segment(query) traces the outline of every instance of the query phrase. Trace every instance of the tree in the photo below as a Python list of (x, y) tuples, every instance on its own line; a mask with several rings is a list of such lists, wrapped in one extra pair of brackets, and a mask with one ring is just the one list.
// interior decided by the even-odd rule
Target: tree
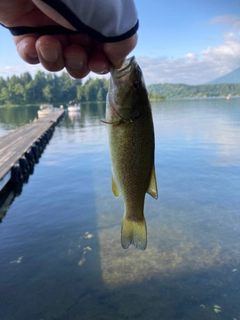
[(77, 91), (76, 93), (76, 97), (78, 101), (86, 101), (85, 92), (84, 87), (82, 86), (77, 86), (76, 91)]
[(66, 103), (71, 100), (86, 101), (102, 101), (106, 99), (106, 93), (107, 95), (109, 81), (105, 79), (93, 79), (89, 78), (82, 86), (82, 81), (74, 79), (64, 72), (59, 76), (53, 73), (45, 73), (41, 71), (38, 71), (33, 78), (30, 73), (26, 72), (18, 76), (14, 75), (5, 79), (0, 77), (0, 104), (18, 104), (41, 103), (47, 102), (52, 103)]
[(50, 85), (46, 85), (43, 89), (42, 91), (43, 95), (44, 101), (51, 102), (53, 99), (52, 91), (52, 87)]
[(20, 75), (20, 81), (21, 85), (25, 86), (24, 87), (31, 82), (32, 82), (32, 77), (30, 73), (28, 72), (26, 72)]

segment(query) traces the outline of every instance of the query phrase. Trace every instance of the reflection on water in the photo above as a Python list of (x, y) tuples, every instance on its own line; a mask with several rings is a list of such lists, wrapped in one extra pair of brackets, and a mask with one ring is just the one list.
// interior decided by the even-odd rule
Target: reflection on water
[(0, 136), (1, 136), (11, 131), (12, 131), (18, 127), (30, 122), (37, 118), (37, 110), (40, 108), (37, 106), (26, 107), (24, 106), (14, 107), (8, 106), (10, 107), (0, 107)]
[[(132, 247), (123, 251), (120, 242), (120, 233), (123, 210), (123, 198), (115, 199), (111, 193), (111, 172), (106, 125), (101, 122), (104, 117), (104, 104), (82, 105), (81, 113), (77, 115), (67, 114), (55, 131), (32, 175), (22, 189), (21, 195), (5, 206), (5, 214), (0, 225), (0, 250), (1, 262), (0, 285), (0, 320), (42, 319), (46, 320), (109, 319), (240, 319), (239, 294), (240, 268), (240, 217), (239, 213), (240, 201), (240, 150), (239, 146), (240, 128), (240, 117), (239, 100), (233, 98), (229, 102), (219, 99), (211, 100), (167, 101), (153, 104), (156, 139), (156, 170), (160, 197), (156, 202), (146, 195), (145, 213), (148, 229), (148, 246), (144, 253)], [(8, 125), (15, 126), (13, 119)], [(6, 125), (0, 122), (0, 129)]]

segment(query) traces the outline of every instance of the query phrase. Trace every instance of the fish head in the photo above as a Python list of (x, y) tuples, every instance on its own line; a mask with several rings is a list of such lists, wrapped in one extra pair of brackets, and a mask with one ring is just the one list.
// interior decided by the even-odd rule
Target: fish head
[(132, 58), (126, 59), (121, 69), (111, 68), (111, 75), (109, 88), (108, 95), (108, 103), (111, 109), (111, 120), (118, 118), (127, 121), (133, 121), (139, 117), (143, 114), (146, 108), (149, 108), (149, 104), (148, 95), (145, 84), (143, 76), (141, 69), (137, 63), (134, 56)]

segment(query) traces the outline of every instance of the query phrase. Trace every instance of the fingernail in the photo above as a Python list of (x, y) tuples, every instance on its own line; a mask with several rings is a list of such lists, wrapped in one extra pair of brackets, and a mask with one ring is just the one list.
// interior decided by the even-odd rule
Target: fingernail
[(83, 62), (81, 60), (74, 58), (69, 57), (66, 61), (66, 63), (69, 68), (77, 70), (82, 69), (83, 65)]
[(38, 57), (38, 56), (36, 52), (28, 52), (28, 56), (33, 59), (39, 58)]
[(48, 62), (55, 62), (57, 61), (59, 56), (58, 51), (57, 49), (46, 46), (43, 46), (39, 48), (39, 50), (41, 54), (45, 61), (46, 60)]

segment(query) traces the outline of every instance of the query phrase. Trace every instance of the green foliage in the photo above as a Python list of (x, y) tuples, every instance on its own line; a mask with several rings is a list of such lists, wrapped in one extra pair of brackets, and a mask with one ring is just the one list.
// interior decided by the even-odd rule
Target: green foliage
[(89, 78), (83, 87), (82, 96), (82, 100), (85, 101), (102, 101), (106, 99), (106, 97), (108, 89), (108, 80), (98, 79), (92, 80), (94, 79)]
[(197, 85), (174, 84), (165, 83), (167, 84), (156, 84), (148, 86), (148, 91), (151, 98), (151, 95), (164, 96), (164, 95), (168, 98), (185, 98), (206, 97), (211, 97), (226, 96), (229, 94), (233, 96), (240, 95), (240, 84), (221, 84)]
[[(77, 80), (70, 77), (65, 71), (59, 76), (53, 73), (45, 73), (41, 71), (38, 71), (33, 78), (29, 72), (24, 73), (19, 76), (14, 75), (5, 79), (0, 76), (0, 105), (46, 103), (44, 102), (65, 104), (72, 100), (77, 100), (81, 102), (98, 101), (105, 101), (108, 89), (109, 81), (105, 79), (93, 79), (89, 78), (83, 85), (81, 80)], [(157, 84), (148, 86), (149, 96), (151, 100), (162, 100), (166, 98), (212, 97), (232, 95), (240, 95), (240, 84), (233, 83), (200, 85), (191, 86), (184, 84)]]
[(18, 76), (14, 75), (5, 79), (0, 76), (0, 105), (23, 104), (31, 104), (48, 102), (51, 103), (67, 103), (71, 100), (88, 101), (105, 101), (108, 88), (108, 80), (104, 79), (88, 79), (84, 85), (82, 85), (82, 81), (71, 78), (65, 71), (59, 77), (55, 74), (41, 72), (39, 70), (33, 78), (30, 73), (27, 72)]
[(149, 93), (149, 96), (150, 100), (159, 101), (164, 100), (166, 99), (166, 95), (160, 95), (158, 94), (154, 91), (153, 91)]

